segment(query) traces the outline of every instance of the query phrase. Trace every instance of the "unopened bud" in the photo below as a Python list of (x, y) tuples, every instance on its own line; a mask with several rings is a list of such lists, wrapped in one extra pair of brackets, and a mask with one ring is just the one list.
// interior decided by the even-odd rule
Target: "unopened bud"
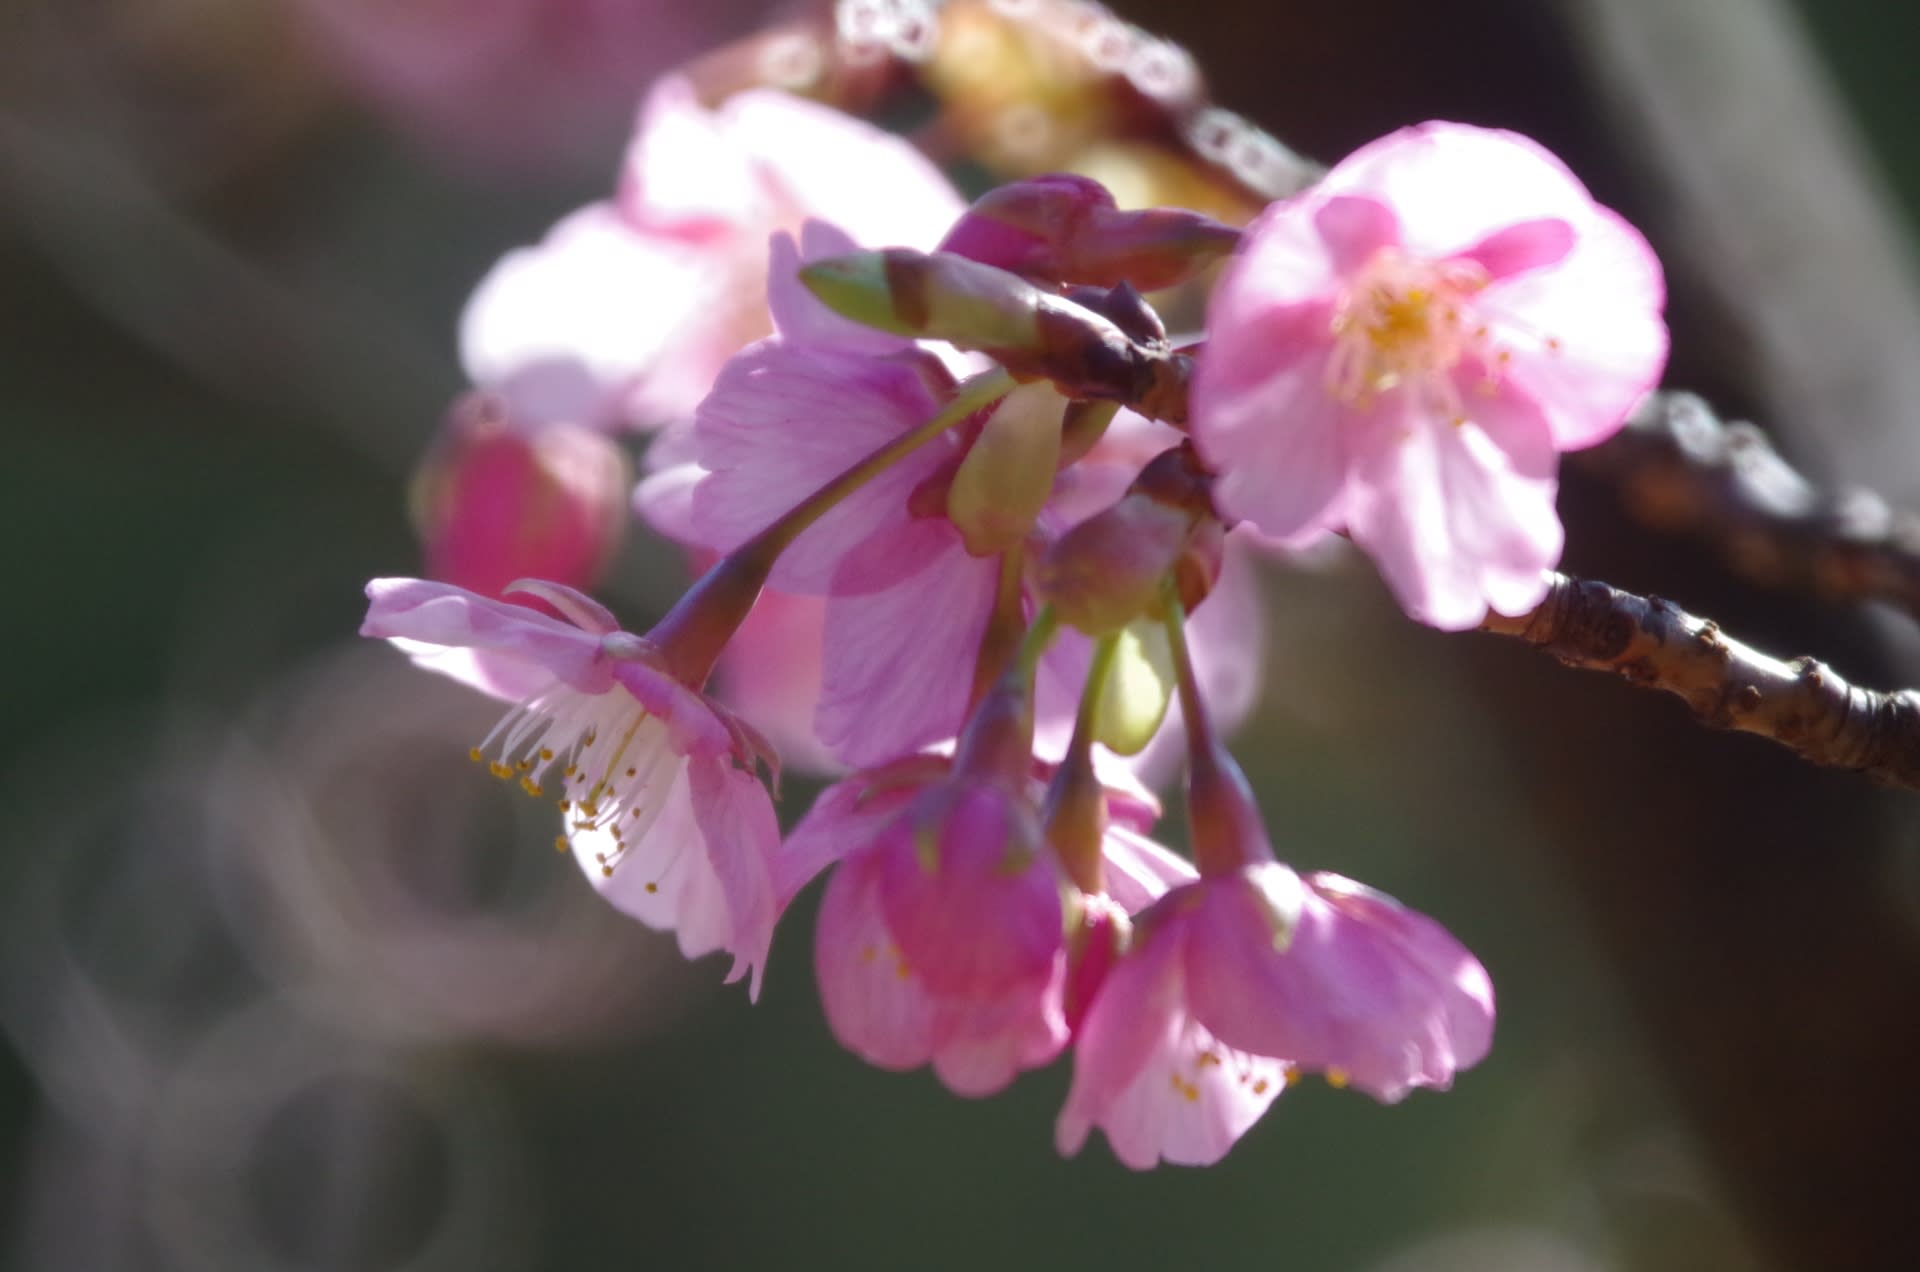
[(1054, 607), (1062, 621), (1091, 636), (1106, 635), (1158, 610), (1164, 579), (1185, 552), (1195, 524), (1189, 513), (1140, 494), (1129, 494), (1103, 511), (1073, 527), (1052, 544), (1037, 568), (1037, 593)]
[(1164, 451), (1143, 469), (1126, 495), (1108, 508), (1070, 529), (1051, 545), (1035, 571), (1037, 593), (1053, 606), (1062, 621), (1093, 637), (1111, 633), (1141, 618), (1161, 617), (1164, 580), (1174, 578), (1183, 604), (1190, 610), (1204, 599), (1219, 576), (1224, 550), (1224, 528), (1214, 514), (1210, 496), (1210, 479), (1188, 444)]
[(1020, 380), (1050, 379), (1067, 397), (1140, 402), (1153, 399), (1182, 375), (1168, 349), (1139, 344), (1107, 317), (1040, 288), (1013, 273), (947, 253), (924, 254), (900, 248), (830, 257), (800, 268), (801, 283), (834, 312), (865, 325), (909, 338), (945, 341), (963, 349), (987, 354)]
[(1067, 402), (1045, 382), (1018, 387), (1004, 398), (991, 413), (955, 473), (948, 492), (947, 516), (961, 533), (968, 551), (979, 557), (1003, 552), (1024, 540), (1048, 499), (1060, 457), (1062, 424)]
[(500, 596), (516, 579), (535, 577), (585, 589), (593, 583), (616, 549), (626, 526), (630, 465), (618, 445), (599, 433), (571, 425), (545, 425), (529, 432), (516, 428), (497, 399), (474, 393), (455, 404), (440, 436), (415, 473), (410, 494), (413, 521), (422, 543), (427, 575), (485, 595)]
[(1096, 180), (1071, 174), (1056, 173), (1007, 184), (987, 193), (962, 215), (939, 248), (1045, 282), (1113, 287), (1126, 282), (1146, 292), (1174, 286), (1234, 251), (1240, 231), (1199, 213), (1173, 207), (1121, 212), (1110, 192)]

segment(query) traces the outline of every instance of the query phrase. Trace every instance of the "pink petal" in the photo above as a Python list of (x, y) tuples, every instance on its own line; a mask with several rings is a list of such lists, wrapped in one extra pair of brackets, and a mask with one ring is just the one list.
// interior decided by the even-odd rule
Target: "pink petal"
[(818, 736), (837, 758), (856, 767), (874, 766), (957, 734), (962, 723), (977, 653), (993, 603), (998, 575), (997, 563), (968, 556), (948, 526), (949, 547), (902, 582), (879, 593), (834, 597), (828, 604), (822, 696), (815, 723)]
[[(1077, 1155), (1093, 1125), (1104, 1125), (1110, 1110), (1135, 1084), (1182, 1015), (1181, 943), (1173, 932), (1174, 939), (1150, 939), (1137, 946), (1117, 963), (1102, 985), (1075, 1038), (1073, 1079), (1056, 1124), (1056, 1147), (1063, 1156)], [(1138, 1170), (1151, 1167), (1158, 1155), (1137, 1152), (1121, 1159)]]
[(615, 858), (617, 843), (605, 829), (577, 829), (568, 836), (573, 855), (594, 889), (619, 911), (656, 930), (676, 932), (682, 954), (690, 960), (727, 947), (734, 929), (724, 891), (708, 857), (690, 792), (688, 765), (677, 766), (665, 791), (658, 797), (666, 802), (643, 837), (618, 854), (619, 864), (608, 874), (601, 860)]
[(1490, 326), (1493, 343), (1509, 352), (1508, 378), (1545, 411), (1557, 448), (1568, 451), (1592, 445), (1612, 435), (1643, 396), (1657, 386), (1665, 366), (1670, 337), (1661, 315), (1666, 294), (1659, 260), (1637, 230), (1609, 210), (1598, 207), (1583, 226), (1572, 251), (1552, 268), (1521, 274), (1491, 286), (1476, 300), (1475, 309)]
[(1566, 221), (1583, 234), (1597, 207), (1585, 187), (1560, 159), (1533, 140), (1517, 133), (1446, 122), (1433, 122), (1402, 129), (1366, 145), (1336, 165), (1317, 189), (1326, 198), (1355, 195), (1373, 199), (1401, 212), (1401, 246), (1412, 257), (1437, 261), (1460, 255), (1518, 223), (1556, 219)]
[(691, 82), (677, 74), (659, 79), (644, 101), (622, 172), (619, 197), (622, 213), (635, 227), (692, 237), (724, 231), (765, 219), (773, 213), (751, 167), (747, 152), (724, 118), (706, 110), (699, 102)]
[(844, 770), (813, 731), (821, 691), (824, 660), (825, 601), (817, 597), (798, 597), (766, 588), (723, 652), (716, 669), (712, 692), (762, 733), (780, 754), (785, 771), (834, 776)]
[(460, 359), (472, 383), (502, 395), (512, 417), (530, 422), (563, 421), (610, 428), (627, 424), (625, 397), (634, 381), (652, 371), (675, 342), (685, 340), (684, 324), (713, 308), (702, 300), (722, 288), (724, 271), (719, 264), (674, 242), (651, 237), (635, 229), (609, 204), (594, 204), (560, 221), (539, 245), (510, 252), (483, 278), (460, 319)]
[[(722, 553), (741, 544), (868, 454), (933, 416), (940, 409), (913, 365), (767, 343), (757, 345), (729, 361), (696, 416), (697, 459), (710, 475), (693, 492), (693, 523), (704, 545)], [(904, 523), (910, 492), (942, 463), (952, 446), (937, 440), (882, 473), (804, 532), (780, 558), (770, 582), (781, 590), (804, 594), (826, 593), (846, 553), (878, 532)]]
[(1247, 1055), (1225, 1047), (1183, 1008), (1179, 951), (1180, 931), (1161, 931), (1148, 941), (1148, 949), (1123, 959), (1097, 997), (1077, 1039), (1075, 1079), (1055, 1132), (1062, 1153), (1076, 1152), (1090, 1123), (1102, 1127), (1118, 1160), (1138, 1171), (1163, 1160), (1187, 1166), (1217, 1163), (1286, 1086), (1285, 1067), (1277, 1059)]
[(575, 588), (561, 583), (535, 578), (523, 578), (510, 583), (504, 591), (536, 597), (550, 606), (575, 627), (597, 636), (604, 636), (621, 630), (616, 616), (602, 604)]
[(1457, 259), (1473, 262), (1481, 267), (1491, 279), (1498, 281), (1528, 271), (1556, 265), (1563, 261), (1576, 246), (1577, 236), (1574, 226), (1561, 218), (1540, 218), (1514, 224), (1497, 231), (1461, 253)]
[(789, 95), (767, 91), (748, 91), (731, 98), (722, 111), (730, 135), (754, 160), (758, 180), (793, 222), (808, 214), (837, 225), (858, 242), (873, 247), (898, 246), (931, 249), (965, 208), (960, 197), (938, 168), (905, 141), (842, 112)]
[(843, 1046), (879, 1067), (898, 1070), (912, 1069), (927, 1062), (932, 1056), (935, 1007), (916, 980), (899, 970), (899, 959), (878, 906), (870, 854), (844, 861), (828, 882), (816, 926), (816, 972), (825, 1014), (834, 1036)]
[[(359, 633), (372, 637), (401, 638), (412, 644), (483, 651), (543, 670), (548, 676), (588, 693), (604, 693), (613, 685), (609, 666), (602, 657), (599, 637), (523, 606), (475, 595), (453, 585), (424, 580), (391, 578), (371, 580), (366, 589), (370, 605)], [(451, 665), (435, 664), (434, 670), (455, 670)]]
[(1141, 833), (1120, 825), (1110, 825), (1102, 836), (1107, 894), (1129, 914), (1136, 914), (1163, 896), (1171, 889), (1197, 879), (1197, 872), (1186, 860)]
[(1192, 913), (1186, 972), (1195, 1014), (1228, 1045), (1286, 1058), (1308, 1069), (1344, 1071), (1355, 1086), (1384, 1101), (1397, 1101), (1415, 1086), (1446, 1087), (1455, 1072), (1483, 1056), (1491, 1030), (1491, 993), (1482, 968), (1440, 927), (1377, 896), (1351, 905), (1316, 884), (1283, 951), (1275, 948), (1271, 926), (1244, 887), (1209, 886), (1203, 907)]
[(1215, 335), (1195, 373), (1192, 435), (1203, 456), (1220, 476), (1213, 491), (1217, 505), (1229, 518), (1246, 520), (1264, 533), (1291, 542), (1339, 524), (1351, 413), (1335, 399), (1327, 384), (1331, 310), (1319, 301), (1230, 317), (1215, 304), (1208, 319)]
[(958, 779), (927, 791), (879, 837), (878, 895), (889, 929), (914, 975), (936, 996), (977, 1002), (1010, 996), (1047, 982), (1063, 942), (1063, 914), (1059, 879), (1042, 847), (1035, 811), (999, 785)]
[(750, 998), (757, 1000), (777, 913), (769, 866), (781, 842), (779, 827), (765, 786), (755, 777), (720, 759), (695, 759), (688, 767), (694, 812), (704, 839), (707, 860), (719, 884), (730, 925), (726, 947), (735, 957), (728, 981), (737, 980), (751, 969)]
[(1327, 199), (1313, 213), (1313, 225), (1329, 253), (1334, 270), (1343, 276), (1356, 272), (1382, 248), (1395, 245), (1400, 241), (1399, 220), (1392, 208), (1375, 199), (1355, 196), (1340, 196)]
[(1061, 991), (1065, 976), (1066, 956), (1064, 950), (1055, 954), (1051, 976), (1039, 984), (982, 1004), (941, 1005), (933, 1063), (936, 1075), (953, 1093), (969, 1098), (985, 1098), (1005, 1088), (1020, 1071), (1043, 1066), (1057, 1056), (1070, 1037), (1061, 1007)]
[(783, 912), (795, 896), (822, 870), (873, 843), (881, 831), (900, 814), (921, 788), (917, 783), (881, 788), (862, 775), (830, 785), (796, 826), (773, 859), (772, 873), (777, 911)]
[(1466, 630), (1481, 622), (1490, 603), (1498, 603), (1503, 612), (1525, 612), (1546, 593), (1543, 572), (1557, 562), (1564, 537), (1554, 504), (1557, 484), (1553, 475), (1533, 475), (1490, 438), (1479, 419), (1457, 425), (1432, 419), (1400, 401), (1397, 419), (1385, 405), (1364, 432), (1358, 472), (1347, 499), (1352, 535), (1373, 559), (1409, 616), (1444, 630)]
[(612, 675), (648, 712), (666, 725), (670, 742), (675, 751), (683, 755), (716, 756), (732, 751), (733, 738), (707, 698), (666, 673), (646, 664), (627, 661), (613, 664)]

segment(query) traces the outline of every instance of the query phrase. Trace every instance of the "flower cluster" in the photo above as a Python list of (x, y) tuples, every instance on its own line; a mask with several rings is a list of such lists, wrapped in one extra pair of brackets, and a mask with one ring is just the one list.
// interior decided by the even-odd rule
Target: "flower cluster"
[[(679, 603), (642, 636), (563, 579), (524, 580), (485, 596), (444, 581), (376, 580), (364, 632), (513, 705), (473, 759), (561, 809), (559, 840), (610, 902), (699, 954), (723, 950), (757, 997), (774, 924), (807, 884), (828, 868), (814, 957), (834, 1036), (875, 1066), (931, 1069), (955, 1093), (984, 1097), (1071, 1049), (1074, 1079), (1055, 1132), (1069, 1154), (1097, 1127), (1128, 1166), (1217, 1161), (1294, 1078), (1312, 1072), (1385, 1101), (1448, 1083), (1489, 1049), (1494, 1005), (1486, 971), (1443, 927), (1358, 883), (1281, 863), (1223, 737), (1250, 700), (1259, 647), (1249, 544), (1344, 532), (1373, 557), (1410, 616), (1446, 628), (1535, 605), (1562, 540), (1553, 502), (1557, 452), (1602, 440), (1656, 381), (1664, 356), (1660, 272), (1645, 244), (1542, 149), (1515, 135), (1436, 123), (1379, 140), (1241, 231), (1179, 209), (1122, 210), (1092, 181), (1052, 176), (994, 190), (964, 213), (940, 176), (896, 141), (806, 104), (757, 93), (709, 114), (671, 83), (649, 104), (620, 195), (503, 263), (468, 312), (468, 370), (532, 436), (559, 425), (656, 428), (635, 510), (704, 572)], [(1197, 283), (1222, 261), (1202, 344), (1176, 351), (1141, 291)], [(1155, 782), (1184, 751), (1191, 858), (1154, 842)], [(782, 839), (773, 807), (780, 758), (837, 778)]]

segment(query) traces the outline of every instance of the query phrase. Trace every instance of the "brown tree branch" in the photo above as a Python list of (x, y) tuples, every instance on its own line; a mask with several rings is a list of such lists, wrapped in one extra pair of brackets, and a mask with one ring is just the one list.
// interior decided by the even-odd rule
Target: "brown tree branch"
[(1883, 599), (1920, 616), (1920, 517), (1894, 510), (1879, 496), (1860, 488), (1833, 495), (1820, 491), (1782, 458), (1762, 431), (1747, 422), (1725, 422), (1696, 394), (1669, 391), (1650, 396), (1617, 437), (1581, 456), (1578, 462), (1611, 480), (1632, 515), (1656, 529), (1691, 533), (1712, 544), (1733, 569), (1761, 585), (1802, 590), (1827, 600)]
[(1725, 635), (1714, 621), (1697, 617), (1658, 597), (1643, 597), (1600, 582), (1555, 574), (1547, 598), (1531, 612), (1517, 617), (1490, 615), (1481, 630), (1522, 639), (1572, 667), (1614, 672), (1633, 684), (1674, 694), (1706, 725), (1768, 737), (1813, 764), (1861, 772), (1889, 785), (1920, 791), (1920, 691), (1883, 692), (1852, 685), (1826, 665), (1807, 656), (1784, 663)]

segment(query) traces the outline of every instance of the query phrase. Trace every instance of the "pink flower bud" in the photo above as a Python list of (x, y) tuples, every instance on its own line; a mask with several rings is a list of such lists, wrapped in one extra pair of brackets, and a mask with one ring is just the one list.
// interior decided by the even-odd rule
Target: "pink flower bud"
[(1053, 173), (999, 187), (980, 198), (951, 229), (939, 248), (1040, 281), (1111, 287), (1126, 283), (1146, 291), (1175, 286), (1233, 250), (1239, 231), (1198, 213), (1173, 207), (1121, 212), (1110, 192), (1097, 181), (1071, 174)]
[(591, 585), (617, 548), (626, 525), (630, 467), (623, 452), (607, 438), (586, 429), (556, 424), (529, 433), (515, 428), (497, 399), (474, 393), (455, 404), (442, 433), (415, 474), (411, 504), (429, 575), (485, 595), (500, 596), (516, 578), (537, 577), (581, 588)]

